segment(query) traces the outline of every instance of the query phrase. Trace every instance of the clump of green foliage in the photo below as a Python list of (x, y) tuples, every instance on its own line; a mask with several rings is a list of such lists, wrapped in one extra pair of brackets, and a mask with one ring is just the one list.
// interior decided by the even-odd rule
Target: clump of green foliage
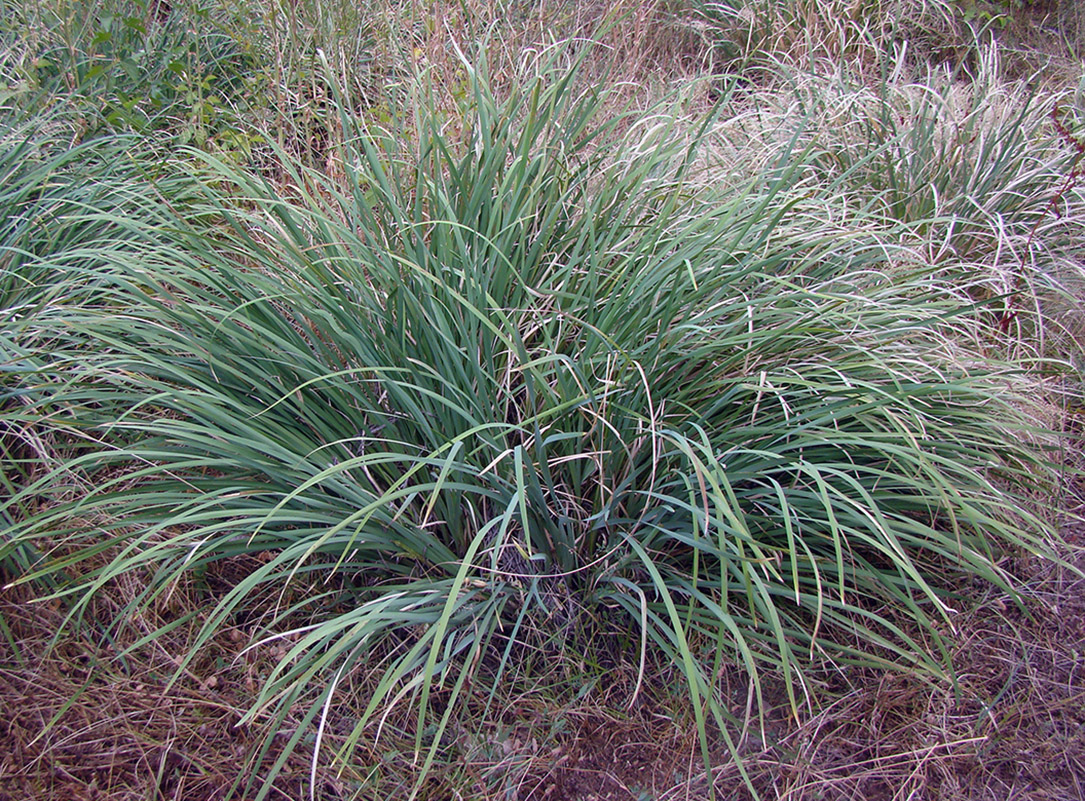
[(246, 109), (257, 88), (253, 41), (246, 41), (222, 19), (219, 7), (191, 0), (110, 0), (106, 2), (42, 2), (9, 5), (0, 24), (0, 64), (6, 83), (7, 101), (28, 115), (63, 112), (80, 126), (80, 137), (88, 138), (113, 132), (166, 133), (176, 142), (205, 146), (214, 137), (228, 137), (238, 124), (238, 112)]
[[(1000, 556), (1007, 547), (1044, 552), (1042, 523), (1023, 510), (1021, 497), (1044, 482), (1045, 464), (1018, 433), (1026, 424), (1000, 365), (960, 350), (981, 324), (944, 269), (909, 259), (894, 228), (881, 235), (807, 226), (814, 151), (786, 146), (754, 176), (718, 186), (700, 172), (713, 135), (710, 124), (692, 132), (667, 113), (600, 119), (603, 91), (576, 92), (561, 49), (533, 63), (505, 97), (491, 91), (483, 57), (467, 66), (470, 89), (454, 127), (418, 94), (417, 119), (396, 118), (382, 129), (340, 104), (336, 180), (290, 163), (291, 200), (251, 175), (208, 157), (206, 193), (175, 218), (138, 228), (145, 242), (85, 270), (111, 303), (67, 309), (62, 331), (33, 375), (12, 380), (22, 419), (42, 428), (74, 428), (95, 445), (14, 494), (1, 508), (13, 518), (0, 557), (29, 546), (46, 553), (27, 578), (54, 578), (79, 612), (95, 590), (128, 573), (146, 582), (128, 613), (153, 603), (181, 577), (241, 554), (262, 554), (262, 564), (207, 609), (201, 643), (276, 590), (281, 604), (258, 611), (269, 639), (290, 643), (246, 717), (307, 702), (319, 745), (337, 694), (356, 671), (380, 669), (377, 691), (342, 742), (341, 757), (375, 729), (388, 707), (410, 697), (434, 738), (425, 766), (433, 759), (460, 700), (489, 692), (536, 653), (595, 666), (637, 664), (638, 688), (660, 659), (681, 671), (702, 732), (731, 721), (716, 678), (724, 665), (743, 665), (759, 702), (765, 673), (782, 677), (793, 707), (803, 704), (809, 658), (946, 673), (944, 637), (959, 582), (972, 575), (1014, 591)], [(294, 599), (287, 590), (315, 576), (326, 589)]]

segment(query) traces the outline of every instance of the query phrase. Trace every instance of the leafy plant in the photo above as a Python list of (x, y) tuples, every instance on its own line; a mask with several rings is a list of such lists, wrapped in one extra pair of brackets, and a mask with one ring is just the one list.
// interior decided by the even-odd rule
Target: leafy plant
[(978, 23), (984, 26), (994, 26), (1001, 30), (1009, 26), (1017, 13), (1026, 8), (1035, 5), (1035, 0), (956, 0), (955, 6), (958, 12), (967, 23)]
[(106, 3), (34, 3), (0, 23), (0, 38), (6, 39), (12, 30), (33, 29), (36, 35), (21, 47), (11, 45), (5, 54), (21, 91), (17, 94), (26, 114), (56, 108), (61, 97), (71, 114), (80, 118), (88, 135), (103, 131), (151, 132), (164, 129), (177, 134), (183, 142), (205, 145), (210, 137), (236, 126), (232, 109), (247, 103), (254, 88), (250, 80), (252, 64), (241, 43), (213, 18), (210, 8), (194, 2), (166, 2), (138, 0), (112, 0)]
[[(472, 91), (458, 138), (422, 102), (410, 132), (364, 126), (342, 105), (338, 121), (349, 134), (338, 158), (346, 184), (294, 167), (290, 199), (242, 171), (205, 158), (216, 174), (198, 219), (220, 219), (214, 230), (173, 219), (174, 242), (150, 258), (113, 252), (95, 276), (123, 308), (70, 314), (39, 380), (23, 392), (45, 427), (59, 408), (102, 446), (25, 488), (2, 508), (38, 497), (42, 510), (13, 526), (8, 548), (33, 544), (49, 554), (25, 580), (72, 573), (76, 613), (95, 591), (124, 574), (141, 575), (147, 586), (127, 611), (135, 615), (188, 573), (241, 554), (261, 554), (261, 564), (208, 608), (201, 643), (248, 609), (266, 620), (266, 639), (287, 648), (244, 719), (307, 703), (318, 750), (329, 739), (337, 694), (363, 668), (381, 670), (376, 692), (335, 743), (344, 760), (362, 737), (376, 736), (386, 710), (411, 698), (425, 775), (462, 700), (489, 693), (533, 652), (604, 666), (626, 661), (639, 665), (636, 695), (656, 657), (680, 670), (706, 747), (709, 725), (727, 732), (731, 717), (715, 679), (724, 665), (743, 665), (760, 707), (763, 672), (782, 675), (794, 710), (811, 690), (804, 673), (811, 657), (944, 674), (953, 586), (972, 575), (1014, 591), (999, 555), (1007, 547), (1043, 552), (1041, 523), (1023, 511), (1019, 495), (1044, 479), (1043, 462), (1014, 431), (1025, 423), (999, 367), (950, 345), (973, 325), (950, 283), (871, 235), (808, 230), (792, 219), (812, 154), (787, 151), (752, 180), (719, 187), (696, 172), (708, 126), (691, 133), (665, 113), (598, 122), (601, 91), (575, 92), (560, 49), (499, 99), (490, 88), (483, 59), (470, 67)], [(311, 731), (302, 725), (289, 737), (288, 752)]]

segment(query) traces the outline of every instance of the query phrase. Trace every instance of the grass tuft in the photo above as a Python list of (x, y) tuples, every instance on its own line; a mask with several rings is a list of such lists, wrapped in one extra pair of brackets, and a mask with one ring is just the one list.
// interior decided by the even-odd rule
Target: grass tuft
[[(1023, 435), (1030, 427), (1009, 369), (958, 344), (977, 340), (984, 300), (962, 302), (953, 270), (911, 257), (900, 243), (916, 219), (885, 223), (880, 233), (824, 227), (799, 235), (820, 153), (797, 140), (755, 175), (715, 184), (700, 172), (713, 127), (687, 125), (666, 110), (603, 118), (606, 91), (578, 88), (564, 46), (542, 52), (502, 94), (492, 89), (484, 52), (463, 60), (468, 91), (453, 113), (429, 103), (425, 79), (416, 84), (416, 115), (378, 123), (345, 104), (334, 105), (344, 136), (332, 178), (281, 155), (292, 197), (215, 157), (203, 156), (204, 194), (172, 209), (138, 229), (138, 246), (102, 249), (82, 268), (107, 302), (67, 305), (59, 328), (51, 310), (27, 322), (20, 338), (58, 332), (30, 378), (14, 378), (20, 424), (81, 435), (91, 446), (42, 477), (33, 476), (1, 507), (12, 522), (0, 558), (31, 547), (43, 555), (22, 581), (55, 579), (77, 618), (101, 589), (127, 576), (142, 583), (110, 630), (130, 625), (183, 581), (239, 556), (253, 557), (252, 569), (201, 611), (202, 628), (180, 660), (179, 677), (215, 636), (243, 619), (260, 621), (250, 648), (277, 647), (280, 655), (243, 718), (282, 731), (299, 701), (308, 710), (290, 730), (271, 778), (295, 750), (335, 741), (336, 757), (346, 762), (360, 742), (379, 736), (392, 708), (415, 709), (416, 795), (467, 701), (489, 705), (502, 681), (548, 659), (597, 682), (616, 664), (639, 665), (629, 700), (635, 702), (658, 655), (683, 677), (708, 765), (708, 731), (736, 724), (717, 681), (729, 665), (743, 667), (753, 710), (765, 710), (764, 677), (779, 677), (793, 716), (818, 703), (807, 669), (812, 659), (952, 676), (948, 639), (965, 577), (978, 577), (1017, 597), (1003, 554), (1019, 550), (1046, 555), (1048, 528), (1022, 501), (1052, 480), (1046, 462)], [(379, 671), (367, 707), (331, 736), (337, 699), (361, 671)], [(155, 643), (180, 622), (146, 632), (130, 649)]]

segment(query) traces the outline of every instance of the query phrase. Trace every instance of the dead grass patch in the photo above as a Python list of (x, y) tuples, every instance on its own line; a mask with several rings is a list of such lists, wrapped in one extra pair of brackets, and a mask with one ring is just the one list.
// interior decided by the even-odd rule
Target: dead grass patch
[[(764, 797), (800, 801), (820, 799), (987, 801), (1051, 801), (1085, 796), (1085, 580), (1068, 568), (1036, 562), (1023, 566), (1028, 614), (983, 586), (966, 590), (980, 604), (958, 620), (957, 689), (929, 684), (910, 674), (864, 671), (825, 673), (835, 699), (796, 726), (781, 710), (766, 721), (764, 742), (754, 725), (741, 745), (752, 780)], [(111, 642), (103, 640), (95, 622), (112, 620), (133, 588), (116, 587), (94, 602), (84, 631), (53, 640), (65, 614), (60, 604), (35, 602), (22, 587), (3, 591), (0, 603), (6, 634), (0, 641), (0, 801), (29, 799), (226, 801), (247, 798), (238, 786), (242, 768), (263, 742), (261, 727), (236, 725), (275, 653), (246, 650), (257, 622), (243, 621), (214, 640), (171, 687), (178, 658), (198, 629), (198, 617), (177, 627), (168, 646), (151, 645), (120, 655), (138, 639), (142, 625), (163, 625), (181, 608), (201, 608), (193, 587), (155, 608), (158, 619), (120, 629)], [(456, 725), (420, 798), (527, 799), (669, 801), (709, 797), (692, 718), (667, 700), (666, 676), (630, 711), (618, 669), (615, 684), (566, 701), (520, 687), (501, 700), (505, 712), (483, 732)], [(393, 715), (379, 742), (362, 743), (353, 775), (338, 775), (317, 762), (317, 799), (405, 798), (414, 781), (412, 714)], [(268, 798), (308, 797), (311, 752), (303, 747), (289, 757)], [(749, 797), (721, 739), (714, 746), (716, 797), (738, 800)], [(238, 562), (210, 580), (203, 592), (224, 591)], [(334, 744), (353, 711), (340, 708), (327, 736)], [(1085, 526), (1069, 519), (1064, 530), (1070, 542), (1085, 542)], [(257, 770), (266, 771), (278, 756), (274, 745)], [(283, 726), (282, 742), (294, 731), (301, 713)], [(363, 703), (365, 678), (360, 677), (354, 701)], [(739, 687), (733, 712), (742, 715)], [(1071, 553), (1078, 567), (1085, 567), (1085, 557)]]

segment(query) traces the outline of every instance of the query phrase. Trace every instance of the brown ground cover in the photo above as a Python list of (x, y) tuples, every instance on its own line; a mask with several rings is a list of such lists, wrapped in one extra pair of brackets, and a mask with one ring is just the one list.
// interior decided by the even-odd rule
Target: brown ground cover
[[(796, 725), (781, 713), (768, 716), (763, 743), (756, 725), (739, 745), (754, 786), (768, 799), (944, 799), (948, 801), (1040, 801), (1085, 798), (1085, 580), (1067, 566), (1031, 563), (1019, 567), (1027, 582), (1027, 614), (987, 587), (966, 590), (980, 602), (957, 622), (957, 688), (931, 684), (912, 675), (866, 671), (824, 677), (833, 690), (825, 706)], [(186, 637), (196, 634), (192, 624), (177, 627), (175, 649), (151, 645), (117, 656), (138, 639), (138, 626), (110, 643), (95, 636), (93, 627), (52, 642), (65, 614), (58, 603), (34, 603), (26, 590), (16, 587), (0, 594), (0, 801), (171, 799), (218, 801), (247, 798), (237, 780), (262, 741), (260, 727), (236, 725), (274, 651), (244, 651), (251, 632), (241, 625), (213, 641), (170, 687)], [(620, 682), (604, 697), (555, 706), (545, 698), (509, 698), (508, 723), (485, 734), (460, 732), (421, 795), (433, 798), (536, 798), (586, 801), (707, 798), (707, 779), (690, 715), (646, 694), (629, 712)], [(317, 772), (317, 799), (404, 797), (409, 790), (413, 737), (388, 735), (375, 747), (358, 751), (372, 772), (343, 777), (321, 767)], [(288, 760), (268, 798), (307, 797), (311, 752), (302, 745)], [(733, 800), (750, 797), (721, 737), (713, 752), (717, 797)], [(1064, 534), (1074, 548), (1067, 559), (1084, 569), (1085, 525), (1068, 517)], [(265, 771), (295, 726), (289, 722), (259, 763)], [(117, 587), (115, 596), (105, 595), (92, 612), (106, 620), (124, 592)], [(366, 789), (378, 765), (384, 778)]]

